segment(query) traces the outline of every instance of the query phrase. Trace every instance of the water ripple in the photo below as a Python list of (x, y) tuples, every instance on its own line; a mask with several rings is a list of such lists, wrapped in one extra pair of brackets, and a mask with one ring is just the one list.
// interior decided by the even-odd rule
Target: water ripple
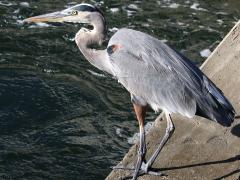
[[(74, 41), (75, 34), (82, 25), (62, 24), (24, 24), (23, 19), (28, 17), (62, 9), (77, 4), (73, 2), (37, 1), (24, 1), (20, 2), (0, 0), (0, 6), (0, 103), (0, 179), (75, 179), (79, 177), (83, 179), (104, 179), (110, 171), (109, 167), (116, 164), (123, 156), (130, 146), (127, 141), (138, 130), (130, 99), (129, 94), (115, 79), (91, 66), (79, 51)], [(164, 41), (200, 64), (209, 54), (239, 18), (240, 4), (238, 0), (232, 0), (227, 3), (221, 3), (217, 0), (209, 1), (190, 0), (186, 1), (178, 0), (144, 1), (140, 0), (132, 1), (90, 1), (101, 8), (107, 19), (109, 30), (109, 37), (120, 28), (127, 27), (146, 32)], [(147, 120), (151, 120), (156, 116), (150, 111)]]

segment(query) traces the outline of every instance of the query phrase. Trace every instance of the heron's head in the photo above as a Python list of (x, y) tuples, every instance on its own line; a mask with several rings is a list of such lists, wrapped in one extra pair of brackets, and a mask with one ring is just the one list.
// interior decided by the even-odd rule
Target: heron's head
[(61, 11), (59, 11), (42, 15), (31, 17), (24, 20), (26, 22), (58, 22), (62, 23), (62, 22), (81, 23), (91, 23), (92, 19), (94, 14), (102, 15), (102, 14), (96, 7), (89, 4), (84, 4), (79, 4)]

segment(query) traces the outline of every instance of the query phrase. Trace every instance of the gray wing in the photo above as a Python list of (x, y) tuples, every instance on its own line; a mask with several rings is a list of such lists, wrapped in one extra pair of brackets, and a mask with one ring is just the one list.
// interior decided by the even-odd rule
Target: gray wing
[[(128, 29), (121, 29), (113, 36), (109, 42), (109, 47), (115, 44), (119, 45), (120, 48), (113, 52), (108, 53), (116, 76), (121, 84), (132, 94), (143, 99), (156, 110), (161, 109), (170, 112), (177, 112), (183, 115), (190, 117), (195, 115), (197, 108), (197, 104), (203, 106), (209, 104), (212, 106), (218, 106), (213, 99), (206, 99), (203, 97), (211, 91), (218, 99), (224, 103), (229, 103), (226, 99), (218, 90), (206, 76), (185, 57), (157, 39), (140, 32)], [(211, 88), (212, 85), (215, 88)]]

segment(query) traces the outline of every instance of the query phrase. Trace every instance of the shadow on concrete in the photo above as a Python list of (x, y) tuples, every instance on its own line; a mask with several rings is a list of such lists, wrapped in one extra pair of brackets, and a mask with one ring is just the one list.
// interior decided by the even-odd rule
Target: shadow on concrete
[[(170, 167), (166, 168), (162, 168), (158, 169), (159, 170), (164, 171), (178, 169), (190, 168), (192, 167), (203, 166), (217, 164), (221, 164), (233, 162), (240, 161), (240, 154), (238, 155), (237, 155), (228, 159), (216, 161), (212, 161), (201, 163), (189, 165), (182, 166)], [(157, 169), (153, 169), (156, 170), (158, 170)]]
[(231, 133), (236, 136), (239, 137), (240, 137), (240, 124), (235, 125), (231, 130)]
[[(240, 155), (237, 155), (228, 159), (216, 161), (211, 161), (203, 163), (194, 164), (182, 166), (171, 167), (165, 168), (152, 168), (152, 170), (157, 171), (164, 171), (180, 169), (195, 167), (200, 166), (204, 166), (216, 164), (222, 164), (229, 163), (233, 162), (240, 161)], [(238, 169), (221, 177), (215, 179), (215, 180), (219, 180), (227, 177), (240, 172), (240, 169)]]
[[(216, 161), (211, 161), (203, 163), (194, 164), (182, 166), (171, 167), (165, 168), (152, 168), (148, 169), (156, 172), (168, 171), (171, 170), (182, 169), (194, 167), (203, 166), (211, 165), (216, 164), (222, 164), (229, 163), (233, 162), (240, 161), (240, 155), (237, 155), (228, 159)], [(235, 170), (227, 174), (220, 177), (213, 179), (216, 180), (220, 180), (235, 174), (238, 173), (240, 173), (240, 169), (236, 169), (238, 170)], [(132, 177), (133, 176), (128, 176), (124, 178), (122, 179), (124, 180), (131, 179)], [(162, 176), (167, 176), (167, 172), (165, 175), (163, 172)], [(240, 179), (238, 179), (236, 180), (240, 180)], [(142, 176), (141, 174), (140, 176)]]
[[(240, 169), (233, 171), (223, 176), (219, 177), (213, 180), (222, 180), (234, 174), (239, 173), (240, 174)], [(240, 175), (239, 175), (238, 179), (235, 180), (240, 180)]]

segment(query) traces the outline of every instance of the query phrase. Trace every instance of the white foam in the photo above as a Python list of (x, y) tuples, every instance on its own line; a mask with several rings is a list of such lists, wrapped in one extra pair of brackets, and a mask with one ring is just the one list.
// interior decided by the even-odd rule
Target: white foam
[(118, 28), (116, 27), (112, 27), (114, 28), (109, 28), (110, 33), (111, 32), (115, 32), (118, 31)]
[(137, 5), (135, 4), (132, 4), (128, 5), (128, 8), (135, 10), (138, 10), (139, 9)]
[(13, 13), (18, 14), (20, 11), (20, 9), (16, 9)]
[(154, 122), (149, 122), (145, 125), (145, 129), (146, 135), (154, 125)]
[(145, 27), (150, 27), (150, 24), (146, 23), (142, 23), (142, 26)]
[(116, 13), (119, 12), (119, 8), (110, 8), (110, 10), (112, 13)]
[(46, 23), (38, 22), (39, 23), (35, 23), (35, 25), (32, 25), (28, 27), (30, 28), (34, 28), (45, 27), (49, 27), (50, 25)]
[(175, 9), (179, 7), (180, 5), (181, 4), (173, 3), (169, 5), (169, 8), (171, 8)]
[(217, 19), (218, 24), (222, 25), (223, 24), (223, 20), (219, 19)]
[(63, 38), (68, 41), (74, 42), (75, 40), (75, 36), (73, 37), (69, 37), (68, 35), (64, 35)]
[(119, 137), (123, 137), (122, 131), (124, 131), (120, 128), (116, 128), (116, 133)]
[(217, 15), (228, 15), (228, 13), (224, 12), (216, 12)]
[(17, 5), (16, 3), (4, 2), (0, 1), (0, 5), (6, 6), (10, 6)]
[(201, 57), (205, 57), (206, 58), (210, 56), (211, 52), (209, 49), (205, 49), (201, 51), (200, 52)]
[(185, 24), (181, 22), (177, 22), (178, 25), (182, 26), (186, 25)]
[(58, 72), (51, 69), (43, 69), (44, 72), (49, 73), (53, 73)]
[(150, 22), (154, 22), (152, 19), (148, 18), (147, 21)]
[[(128, 144), (132, 144), (130, 145), (137, 143), (138, 139), (139, 141), (139, 136), (140, 134), (139, 133), (135, 133), (132, 137), (127, 138), (127, 140)], [(145, 131), (145, 134), (149, 134), (148, 133), (153, 126), (154, 126), (154, 122), (148, 122), (144, 127)]]
[(161, 39), (163, 40), (159, 40), (164, 43), (168, 42), (169, 41), (165, 39)]
[(191, 5), (190, 8), (198, 11), (207, 11), (207, 10), (198, 6), (201, 4), (197, 3), (195, 3)]
[(218, 31), (209, 27), (206, 28), (205, 26), (205, 28), (210, 32), (218, 32)]
[(137, 13), (135, 11), (127, 10), (127, 16), (129, 17), (133, 15), (135, 13)]
[(136, 144), (139, 139), (139, 133), (135, 133), (132, 137), (127, 138), (127, 143), (131, 145), (135, 144), (135, 142)]
[(20, 6), (25, 7), (30, 7), (29, 3), (27, 2), (20, 2), (20, 4), (19, 2)]
[(95, 72), (91, 70), (86, 70), (89, 72), (93, 75), (95, 76), (102, 77), (107, 77), (103, 74), (102, 74)]
[(77, 4), (77, 2), (70, 2), (67, 4), (72, 6)]

